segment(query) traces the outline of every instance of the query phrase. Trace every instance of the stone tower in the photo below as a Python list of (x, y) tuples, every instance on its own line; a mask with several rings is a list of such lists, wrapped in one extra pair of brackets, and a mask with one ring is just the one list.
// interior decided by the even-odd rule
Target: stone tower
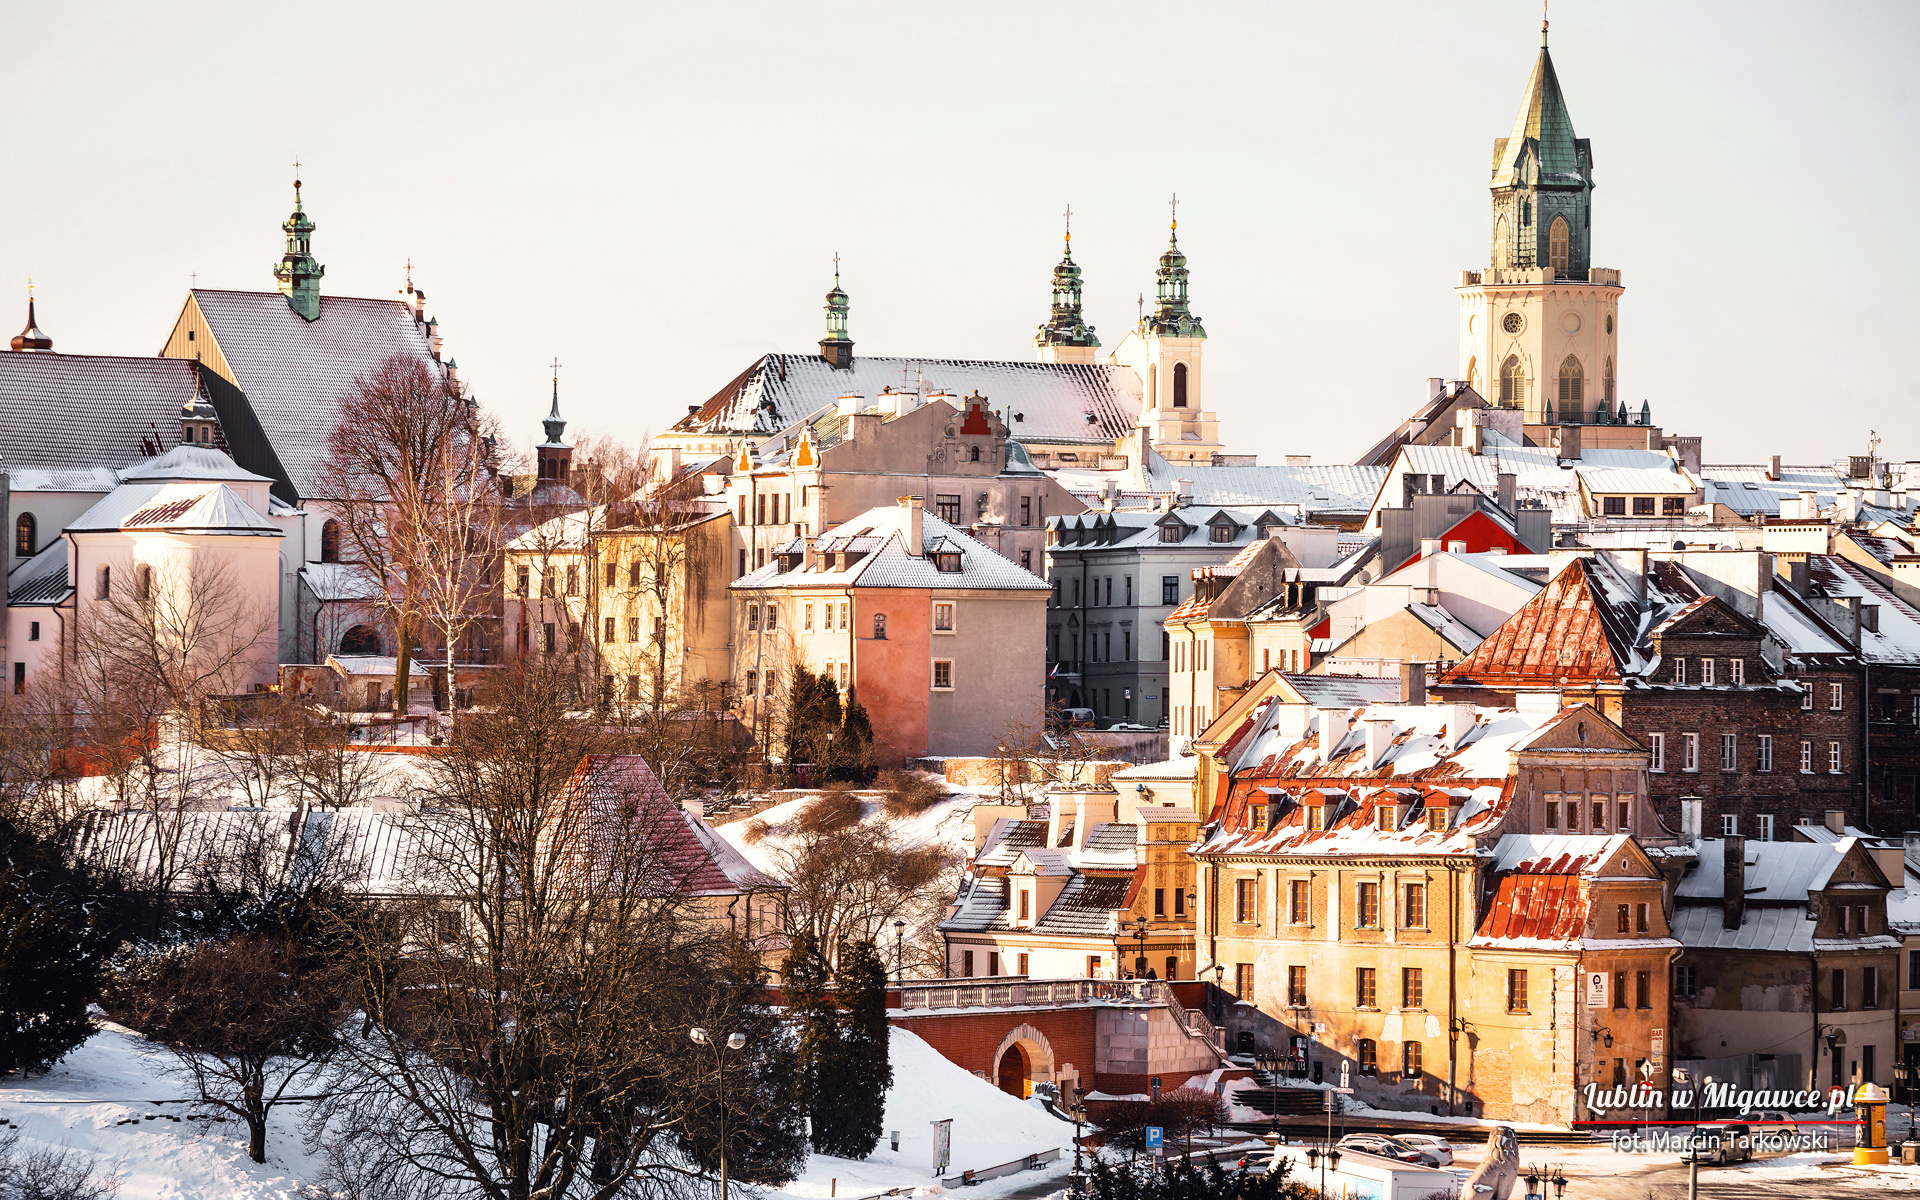
[(572, 445), (565, 440), (566, 421), (561, 416), (558, 402), (557, 373), (559, 364), (555, 362), (554, 369), (552, 401), (549, 413), (542, 423), (545, 439), (536, 449), (538, 480), (570, 483)]
[(1041, 361), (1054, 363), (1093, 363), (1100, 343), (1084, 319), (1082, 303), (1082, 272), (1071, 256), (1070, 223), (1064, 236), (1063, 258), (1053, 271), (1051, 311), (1049, 321), (1040, 327), (1034, 344), (1041, 349)]
[(1147, 428), (1156, 452), (1170, 461), (1210, 461), (1213, 454), (1222, 450), (1215, 415), (1203, 409), (1201, 365), (1206, 331), (1189, 306), (1189, 275), (1186, 258), (1177, 243), (1177, 215), (1170, 223), (1170, 244), (1160, 257), (1156, 273), (1156, 295), (1153, 309), (1144, 316), (1141, 330), (1145, 353), (1142, 366), (1143, 398), (1140, 424)]
[(1541, 47), (1510, 135), (1494, 141), (1491, 175), (1491, 255), (1485, 271), (1462, 271), (1460, 283), (1460, 376), (1495, 405), (1521, 409), (1528, 425), (1608, 423), (1617, 401), (1617, 309), (1623, 289), (1619, 270), (1591, 266), (1591, 153), (1589, 140), (1576, 137), (1547, 44), (1547, 26), (1543, 20)]
[(311, 236), (316, 226), (304, 212), (301, 197), (301, 180), (295, 179), (295, 203), (293, 212), (283, 226), (287, 240), (285, 254), (274, 268), (279, 290), (288, 297), (289, 306), (309, 323), (319, 318), (321, 309), (320, 281), (326, 268), (313, 257), (311, 250)]

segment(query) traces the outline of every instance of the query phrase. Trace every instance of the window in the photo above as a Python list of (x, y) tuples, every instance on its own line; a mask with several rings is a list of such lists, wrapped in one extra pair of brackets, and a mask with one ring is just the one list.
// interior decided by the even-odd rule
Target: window
[[(1674, 969), (1673, 992), (1676, 997), (1693, 998), (1697, 993), (1697, 968), (1692, 965), (1676, 965)], [(1920, 953), (1915, 954), (1916, 963), (1920, 965)]]
[(641, 586), (642, 580), (641, 562), (637, 559), (629, 563), (628, 572), (628, 586), (636, 588)]
[(1028, 496), (1022, 496), (1019, 501), (1020, 515), (1020, 523), (1022, 527), (1030, 527), (1032, 523), (1032, 498)]
[(1104, 605), (1109, 606), (1113, 606), (1112, 583), (1112, 576), (1104, 577)]
[(1725, 733), (1720, 736), (1720, 770), (1724, 772), (1732, 772), (1737, 770), (1737, 734)]
[(1559, 795), (1550, 793), (1546, 798), (1544, 805), (1544, 818), (1543, 829), (1550, 831), (1557, 831), (1559, 827), (1559, 821), (1561, 805)]
[(1253, 879), (1240, 879), (1235, 881), (1235, 918), (1237, 923), (1250, 924), (1254, 922), (1256, 914), (1256, 892), (1257, 882)]
[(1745, 660), (1740, 658), (1733, 658), (1728, 660), (1728, 676), (1730, 685), (1738, 687), (1745, 685)]
[(1774, 817), (1772, 813), (1758, 814), (1758, 840), (1769, 841), (1774, 840)]
[(1418, 1009), (1424, 1006), (1422, 968), (1408, 967), (1402, 969), (1402, 1008)]
[(1362, 1075), (1377, 1075), (1377, 1065), (1376, 1042), (1371, 1039), (1362, 1038), (1355, 1041), (1357, 1072)]
[(1726, 813), (1721, 815), (1721, 826), (1722, 836), (1739, 836), (1739, 818), (1737, 814)]
[(1511, 1013), (1523, 1013), (1527, 1011), (1527, 971), (1523, 969), (1510, 969), (1507, 973), (1506, 1010)]
[(1572, 832), (1578, 831), (1580, 827), (1580, 801), (1573, 797), (1568, 797), (1564, 806), (1564, 813), (1567, 831)]
[(1376, 981), (1376, 969), (1372, 967), (1358, 967), (1356, 971), (1356, 1006), (1362, 1008), (1377, 1008)]
[(1649, 735), (1651, 753), (1650, 758), (1650, 770), (1657, 773), (1665, 772), (1665, 734), (1656, 732)]
[(17, 695), (24, 694), (26, 690), (26, 663), (22, 661), (16, 661), (14, 665), (13, 680), (13, 692)]
[(1564, 216), (1555, 216), (1549, 231), (1549, 264), (1556, 278), (1565, 278), (1569, 271), (1570, 247), (1569, 226)]
[(640, 625), (640, 618), (631, 615), (627, 620), (627, 642), (637, 642), (641, 640)]
[(949, 690), (953, 688), (951, 660), (933, 660), (933, 689), (938, 690)]
[(1523, 366), (1517, 356), (1510, 356), (1501, 367), (1499, 402), (1504, 406), (1511, 407), (1519, 406), (1524, 402), (1526, 394), (1526, 380)]
[(1154, 888), (1154, 903), (1153, 910), (1155, 918), (1162, 918), (1166, 917), (1165, 888)]
[(771, 697), (774, 693), (777, 674), (775, 670), (770, 669), (766, 671), (764, 681), (764, 696)]
[[(1289, 884), (1289, 924), (1305, 925), (1310, 923), (1311, 917), (1310, 880), (1291, 880)], [(1916, 952), (1916, 961), (1920, 963), (1920, 952)]]
[(1630, 921), (1631, 913), (1630, 905), (1624, 903), (1617, 905), (1616, 922), (1616, 933), (1627, 934), (1632, 930)]
[[(322, 525), (320, 553), (322, 562), (340, 562), (340, 526), (337, 520), (329, 519)], [(32, 517), (23, 514), (21, 521), (31, 523)], [(20, 550), (23, 554), (32, 552), (29, 548)]]
[(1635, 981), (1635, 1009), (1640, 1010), (1647, 1010), (1651, 1008), (1651, 972), (1644, 970), (1636, 972)]
[(1773, 768), (1773, 734), (1761, 734), (1757, 736), (1756, 753), (1756, 770), (1760, 772), (1771, 772)]
[(1846, 992), (1846, 970), (1836, 968), (1831, 971), (1830, 978), (1830, 1007), (1834, 1012), (1847, 1009)]
[(1829, 741), (1828, 746), (1828, 771), (1837, 774), (1842, 772), (1841, 741)]
[(838, 605), (839, 613), (838, 628), (841, 630), (848, 630), (850, 623), (850, 602), (842, 602)]
[(1000, 969), (1000, 955), (996, 952), (988, 952), (988, 965), (987, 974), (991, 977), (997, 977), (1001, 974)]
[(1677, 685), (1683, 685), (1687, 683), (1687, 675), (1686, 660), (1682, 658), (1676, 658), (1673, 663), (1672, 676), (1672, 682)]
[(579, 566), (569, 564), (566, 569), (566, 596), (579, 596)]
[(542, 647), (545, 653), (553, 653), (556, 647), (555, 626), (552, 622), (543, 623), (542, 632)]
[(603, 620), (603, 643), (611, 643), (615, 640), (616, 628), (616, 618), (606, 616)]
[(1129, 607), (1133, 605), (1133, 598), (1132, 575), (1123, 577), (1124, 591), (1123, 604)]
[(529, 595), (529, 582), (530, 572), (527, 566), (516, 567), (516, 593), (523, 597)]
[(960, 520), (961, 497), (957, 494), (941, 494), (936, 496), (936, 514), (941, 520), (951, 524), (958, 524)]
[(1592, 832), (1600, 832), (1604, 830), (1606, 823), (1606, 800), (1602, 797), (1595, 797), (1590, 802), (1590, 810), (1591, 822), (1589, 827)]
[(617, 564), (610, 562), (605, 564), (604, 571), (605, 585), (608, 589), (617, 586)]
[(1210, 542), (1217, 544), (1231, 543), (1235, 539), (1236, 533), (1234, 526), (1230, 523), (1222, 522), (1209, 526)]
[(1625, 498), (1617, 496), (1602, 497), (1603, 516), (1626, 516)]
[(1403, 1046), (1403, 1057), (1402, 1082), (1418, 1080), (1422, 1073), (1422, 1042), (1405, 1042)]
[(1632, 502), (1632, 512), (1635, 517), (1651, 517), (1655, 515), (1655, 501), (1653, 497), (1633, 497)]
[(887, 634), (886, 613), (875, 613), (872, 624), (874, 640), (886, 640)]
[(977, 445), (969, 448), (969, 462), (980, 462), (980, 449)]
[(1264, 805), (1255, 805), (1251, 807), (1252, 828), (1256, 831), (1265, 831), (1268, 826), (1268, 808)]
[(766, 630), (770, 632), (775, 630), (777, 626), (778, 606), (772, 602), (768, 602), (765, 606), (764, 618)]
[(1638, 902), (1635, 907), (1635, 931), (1639, 933), (1650, 933), (1650, 905), (1646, 902)]
[(756, 603), (749, 603), (746, 610), (747, 626), (748, 631), (757, 631), (760, 627), (760, 606)]
[(1023, 569), (1031, 571), (1032, 567), (1032, 550), (1023, 548), (1020, 552), (1020, 565)]
[(1630, 818), (1633, 800), (1632, 796), (1619, 796), (1616, 803), (1616, 817), (1615, 832), (1629, 832)]
[(1289, 965), (1288, 970), (1288, 1004), (1293, 1007), (1304, 1007), (1308, 1004), (1307, 981), (1307, 968), (1303, 965)]
[(934, 606), (934, 630), (938, 632), (953, 632), (955, 628), (955, 605), (951, 602), (937, 602)]
[(1715, 681), (1715, 660), (1711, 658), (1701, 658), (1700, 663), (1700, 683), (1704, 686), (1713, 686)]
[(638, 675), (629, 674), (625, 678), (625, 698), (629, 701), (638, 701), (640, 697), (640, 679)]
[(96, 599), (105, 600), (111, 596), (111, 566), (103, 565), (98, 568), (96, 579)]
[(1020, 953), (1017, 957), (1017, 974), (1022, 977), (1029, 975), (1029, 955), (1026, 953)]
[(1101, 956), (1097, 955), (1088, 956), (1087, 967), (1087, 976), (1090, 978), (1095, 978), (1099, 976), (1101, 967)]
[(29, 624), (29, 630), (28, 641), (36, 641), (40, 640), (41, 634), (41, 622), (32, 620)]
[(1178, 576), (1162, 576), (1161, 583), (1161, 604), (1166, 606), (1177, 605), (1179, 601), (1179, 581)]
[(1254, 963), (1238, 963), (1235, 967), (1235, 986), (1236, 994), (1239, 998), (1252, 1002), (1256, 999)]
[(1176, 918), (1183, 917), (1186, 913), (1186, 892), (1177, 886), (1173, 891), (1174, 905), (1173, 911)]
[[(1684, 516), (1685, 512), (1686, 498), (1682, 497), (1663, 497), (1661, 503), (1663, 516)], [(1612, 382), (1610, 377), (1607, 382), (1607, 389), (1610, 394), (1612, 390)]]
[[(744, 575), (748, 573), (748, 554), (747, 549), (743, 548), (737, 551), (737, 562), (736, 577)], [(744, 498), (742, 502), (744, 505)]]
[(1188, 366), (1184, 363), (1175, 363), (1173, 374), (1173, 408), (1188, 408)]
[(1854, 906), (1856, 932), (1862, 935), (1870, 934), (1869, 920), (1870, 908), (1865, 905)]
[(1018, 891), (1018, 920), (1024, 922), (1031, 919), (1030, 907), (1031, 893), (1027, 888), (1022, 887)]
[(1801, 707), (1802, 711), (1811, 711), (1813, 707), (1813, 690), (1811, 686), (1807, 685), (1802, 688)]
[(1360, 882), (1357, 889), (1356, 928), (1378, 928), (1380, 924), (1380, 911), (1379, 884), (1374, 882)]
[(745, 674), (745, 695), (754, 696), (758, 694), (759, 673), (755, 670), (748, 670)]
[(811, 601), (804, 605), (803, 612), (803, 630), (811, 633), (814, 629), (814, 605)]
[(1811, 773), (1812, 767), (1813, 743), (1809, 740), (1802, 740), (1800, 744), (1800, 763), (1799, 770), (1803, 773)]
[(1843, 707), (1843, 685), (1839, 683), (1831, 683), (1829, 689), (1828, 710), (1833, 711), (1841, 711)]
[(1403, 928), (1423, 928), (1427, 925), (1426, 902), (1426, 884), (1422, 882), (1410, 882), (1403, 885), (1403, 900), (1401, 917)]
[(1909, 972), (1909, 988), (1920, 989), (1920, 949), (1910, 953)]
[(1627, 1006), (1626, 984), (1627, 976), (1625, 971), (1615, 971), (1612, 977), (1612, 1009), (1617, 1010), (1625, 1010)]
[(1683, 772), (1694, 772), (1698, 770), (1698, 735), (1693, 733), (1682, 734), (1683, 750)]

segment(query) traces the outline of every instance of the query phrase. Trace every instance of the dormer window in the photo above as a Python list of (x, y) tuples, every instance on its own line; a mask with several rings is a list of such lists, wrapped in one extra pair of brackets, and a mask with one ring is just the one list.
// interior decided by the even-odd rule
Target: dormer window
[(1165, 523), (1160, 526), (1160, 542), (1164, 544), (1175, 544), (1184, 540), (1188, 529), (1184, 524), (1176, 520)]
[(1376, 812), (1377, 828), (1382, 831), (1393, 831), (1397, 828), (1396, 809), (1391, 806), (1382, 806)]
[(933, 554), (933, 559), (936, 570), (942, 573), (960, 573), (962, 569), (961, 562), (961, 555), (957, 552), (943, 551)]
[(1222, 544), (1234, 541), (1238, 531), (1238, 527), (1230, 522), (1218, 522), (1210, 525), (1210, 542), (1217, 544)]
[(1326, 807), (1323, 803), (1307, 807), (1307, 822), (1309, 830), (1324, 830), (1326, 826)]
[(1446, 831), (1449, 825), (1449, 809), (1437, 806), (1427, 809), (1428, 826), (1431, 831), (1440, 832)]

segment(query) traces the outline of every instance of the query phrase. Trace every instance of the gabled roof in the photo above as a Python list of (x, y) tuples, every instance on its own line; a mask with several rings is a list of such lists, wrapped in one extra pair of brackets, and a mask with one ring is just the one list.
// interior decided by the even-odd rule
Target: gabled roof
[(56, 604), (65, 599), (73, 590), (68, 577), (69, 566), (68, 545), (63, 539), (55, 539), (37, 554), (15, 566), (7, 578), (8, 604), (14, 606), (39, 606)]
[(1877, 628), (1860, 630), (1860, 656), (1870, 663), (1878, 665), (1920, 665), (1920, 612), (1903, 600), (1873, 573), (1850, 561), (1834, 555), (1808, 555), (1808, 587), (1817, 594), (1833, 599), (1852, 599), (1860, 603), (1878, 605)]
[(121, 482), (221, 482), (272, 483), (270, 478), (243, 469), (227, 454), (213, 447), (189, 443), (182, 443), (163, 453), (119, 472)]
[(978, 391), (995, 410), (1004, 413), (1013, 439), (1027, 442), (1109, 444), (1131, 431), (1141, 407), (1141, 384), (1133, 369), (1116, 365), (856, 356), (849, 369), (837, 370), (817, 354), (774, 353), (763, 356), (675, 426), (672, 432), (698, 434), (771, 435), (833, 406), (841, 396), (852, 393), (874, 398), (885, 389), (913, 389), (924, 395), (943, 394), (955, 397)]
[(118, 530), (163, 531), (177, 533), (283, 537), (284, 533), (222, 483), (130, 483), (114, 490), (67, 526), (67, 533), (85, 533)]
[(1399, 679), (1282, 673), (1279, 677), (1280, 695), (1315, 708), (1350, 708), (1377, 703), (1389, 703), (1399, 698)]
[(1441, 678), (1443, 683), (1486, 686), (1539, 685), (1563, 682), (1577, 684), (1621, 684), (1635, 666), (1636, 623), (1616, 609), (1595, 579), (1602, 569), (1593, 558), (1577, 558)]
[[(1861, 843), (1856, 838), (1844, 837), (1828, 842), (1746, 841), (1745, 846), (1745, 894), (1748, 902), (1806, 905), (1809, 894), (1824, 889), (1848, 852)], [(1675, 891), (1676, 900), (1719, 902), (1725, 895), (1725, 839), (1699, 839), (1697, 866), (1682, 877)]]
[[(799, 538), (779, 548), (769, 562), (731, 583), (733, 589), (751, 590), (775, 587), (834, 587), (1016, 590), (1049, 591), (1048, 583), (930, 513), (922, 513), (922, 543), (918, 553), (909, 553), (905, 545), (912, 513), (897, 505), (873, 508), (812, 540), (816, 552), (865, 551), (851, 564), (800, 563), (793, 571), (782, 570), (781, 557), (788, 554), (804, 555), (809, 543)], [(959, 553), (960, 571), (942, 572), (929, 554)]]
[(290, 480), (303, 497), (321, 496), (328, 441), (340, 402), (361, 378), (396, 354), (418, 359), (437, 374), (441, 368), (432, 358), (425, 329), (403, 301), (323, 296), (319, 320), (308, 322), (293, 310), (282, 293), (193, 289), (187, 302), (198, 306), (232, 378)]
[(0, 407), (14, 416), (0, 425), (0, 463), (10, 470), (43, 468), (85, 470), (120, 467), (156, 454), (160, 447), (179, 441), (181, 408), (202, 395), (199, 371), (195, 363), (168, 359), (68, 355), (50, 352), (22, 353), (0, 352)]

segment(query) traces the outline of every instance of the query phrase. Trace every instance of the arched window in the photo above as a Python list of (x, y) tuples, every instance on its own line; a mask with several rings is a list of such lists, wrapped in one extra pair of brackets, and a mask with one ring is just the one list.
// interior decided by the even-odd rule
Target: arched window
[(1581, 365), (1576, 357), (1569, 355), (1561, 365), (1558, 377), (1558, 398), (1563, 417), (1572, 414), (1577, 415), (1583, 409), (1584, 389), (1584, 373)]
[(1569, 270), (1569, 227), (1564, 217), (1556, 217), (1551, 224), (1549, 234), (1549, 263), (1556, 278), (1565, 277)]
[(1492, 262), (1495, 267), (1502, 267), (1507, 266), (1509, 240), (1507, 223), (1504, 217), (1497, 219), (1494, 233)]
[(111, 568), (107, 565), (103, 565), (98, 568), (96, 576), (96, 599), (103, 600), (108, 599), (111, 594)]
[(1517, 407), (1523, 404), (1526, 396), (1526, 381), (1523, 366), (1517, 356), (1510, 356), (1502, 366), (1500, 385), (1500, 404), (1509, 407)]
[(376, 630), (366, 625), (354, 625), (342, 635), (339, 645), (339, 654), (346, 656), (378, 656), (381, 651), (380, 639)]
[(340, 531), (339, 522), (335, 519), (327, 519), (322, 526), (320, 542), (320, 562), (333, 563), (340, 561)]
[(139, 601), (145, 601), (149, 599), (151, 592), (152, 571), (150, 565), (143, 563), (136, 566), (134, 577), (134, 598)]
[(1610, 405), (1615, 401), (1615, 384), (1613, 364), (1610, 357), (1605, 361), (1603, 380), (1603, 398)]
[(1477, 393), (1483, 394), (1477, 367), (1477, 357), (1470, 357), (1466, 375), (1466, 381), (1469, 388)]
[(969, 462), (979, 462), (981, 457), (979, 446), (970, 447)]
[(33, 514), (23, 512), (17, 517), (15, 525), (15, 555), (22, 558), (31, 556), (36, 552), (37, 524)]
[(886, 640), (886, 615), (882, 613), (875, 613), (873, 619), (873, 639), (878, 640)]
[(1188, 366), (1184, 363), (1176, 363), (1174, 367), (1173, 382), (1173, 406), (1177, 408), (1188, 408)]

